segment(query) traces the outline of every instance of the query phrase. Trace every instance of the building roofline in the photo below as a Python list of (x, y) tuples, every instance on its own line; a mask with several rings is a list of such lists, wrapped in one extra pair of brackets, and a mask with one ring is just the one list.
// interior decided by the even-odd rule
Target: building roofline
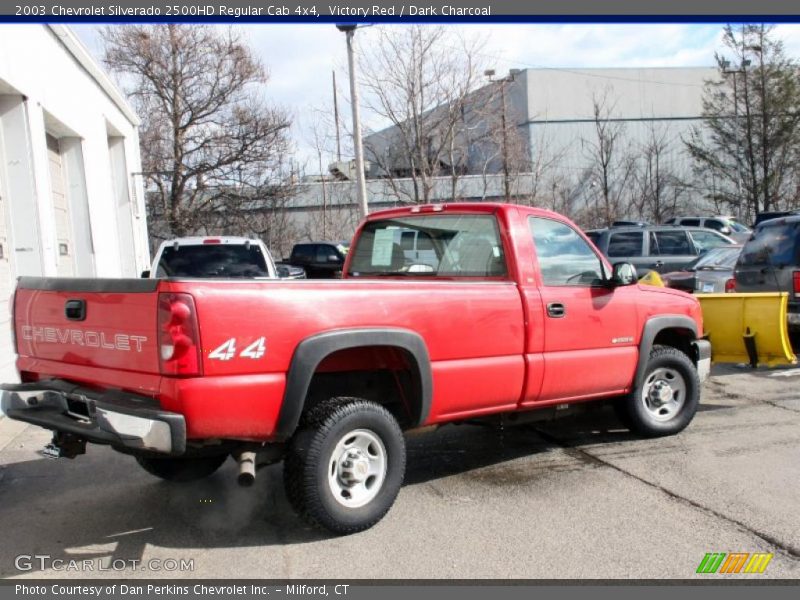
[(48, 24), (46, 25), (70, 53), (95, 81), (131, 124), (138, 127), (141, 121), (125, 99), (123, 95), (110, 78), (97, 63), (83, 44), (75, 35), (70, 28), (62, 24)]

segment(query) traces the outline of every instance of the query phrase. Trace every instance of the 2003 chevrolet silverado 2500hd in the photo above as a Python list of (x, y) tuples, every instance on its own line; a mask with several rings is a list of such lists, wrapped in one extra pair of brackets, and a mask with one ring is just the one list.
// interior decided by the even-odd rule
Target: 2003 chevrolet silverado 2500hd
[[(293, 506), (310, 522), (341, 534), (362, 530), (376, 523), (391, 508), (403, 480), (405, 467), (404, 430), (476, 418), (529, 419), (592, 400), (611, 400), (630, 429), (645, 436), (672, 435), (687, 426), (697, 409), (701, 383), (710, 368), (710, 345), (704, 338), (699, 303), (683, 292), (637, 284), (634, 268), (624, 262), (611, 267), (575, 225), (553, 212), (511, 205), (462, 203), (393, 209), (372, 214), (360, 225), (344, 267), (344, 279), (332, 281), (20, 278), (13, 305), (20, 384), (3, 384), (3, 408), (9, 417), (54, 430), (50, 455), (72, 457), (84, 452), (86, 441), (104, 444), (131, 455), (150, 473), (168, 480), (183, 481), (210, 475), (231, 455), (239, 461), (241, 482), (252, 482), (256, 466), (284, 459), (285, 490)], [(427, 251), (411, 259), (400, 242), (411, 233)]]

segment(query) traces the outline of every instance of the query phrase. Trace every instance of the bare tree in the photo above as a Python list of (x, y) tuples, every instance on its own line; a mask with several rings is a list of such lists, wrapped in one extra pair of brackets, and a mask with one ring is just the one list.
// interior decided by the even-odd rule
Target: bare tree
[(594, 136), (580, 139), (589, 165), (587, 170), (590, 175), (589, 187), (595, 204), (592, 220), (599, 221), (591, 224), (610, 226), (614, 220), (627, 211), (628, 187), (635, 170), (635, 160), (628, 149), (624, 123), (613, 119), (615, 102), (610, 99), (608, 91), (592, 96)]
[[(479, 83), (482, 71), (478, 58), (481, 42), (461, 37), (443, 27), (413, 25), (401, 28), (380, 28), (375, 34), (378, 40), (370, 46), (371, 54), (361, 57), (362, 87), (365, 91), (365, 103), (373, 113), (392, 124), (381, 136), (372, 136), (372, 141), (365, 149), (367, 159), (376, 164), (399, 200), (414, 203), (428, 202), (431, 198), (437, 176), (450, 176), (452, 195), (456, 195), (457, 180), (466, 172), (468, 146), (465, 142), (469, 128), (468, 96)], [(411, 178), (411, 189), (398, 184), (399, 178)]]
[(142, 118), (141, 141), (144, 174), (148, 182), (148, 215), (161, 223), (152, 223), (153, 234), (164, 237), (185, 235), (202, 231), (207, 223), (219, 223), (227, 230), (239, 230), (241, 223), (250, 224), (248, 215), (256, 202), (263, 215), (271, 214), (272, 195), (285, 196), (284, 156), (289, 150), (287, 132), (290, 122), (286, 113), (267, 104), (260, 92), (267, 79), (266, 71), (233, 29), (221, 30), (209, 25), (109, 25), (102, 33), (105, 44), (105, 62), (111, 70), (123, 76), (128, 92)]
[(676, 172), (672, 158), (676, 142), (668, 126), (651, 122), (648, 126), (645, 139), (638, 147), (638, 157), (632, 179), (633, 194), (630, 207), (630, 216), (660, 224), (667, 218), (676, 215), (680, 210), (690, 188)]
[(796, 166), (800, 149), (800, 84), (797, 73), (797, 63), (785, 54), (782, 42), (774, 38), (771, 27), (761, 24), (744, 24), (738, 27), (726, 26), (723, 38), (724, 49), (715, 55), (719, 75), (717, 79), (707, 81), (703, 101), (703, 126), (694, 128), (685, 143), (694, 161), (698, 186), (713, 203), (740, 214), (741, 218), (750, 219), (758, 212), (798, 206), (800, 199)]

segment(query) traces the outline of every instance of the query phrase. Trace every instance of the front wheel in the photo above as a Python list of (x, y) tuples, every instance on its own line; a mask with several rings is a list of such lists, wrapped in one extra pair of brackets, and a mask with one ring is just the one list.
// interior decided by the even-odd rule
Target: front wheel
[(188, 482), (204, 478), (212, 474), (225, 462), (227, 454), (185, 458), (137, 456), (136, 460), (143, 469), (149, 473), (164, 480), (174, 482)]
[(350, 534), (367, 529), (379, 521), (390, 509), (400, 489), (405, 474), (405, 444), (401, 430), (394, 417), (383, 406), (363, 400), (351, 398), (339, 398), (326, 402), (305, 419), (305, 425), (294, 437), (284, 462), (284, 479), (287, 496), (294, 509), (309, 523), (339, 534)]
[(628, 395), (620, 399), (615, 406), (618, 415), (624, 424), (633, 432), (648, 437), (655, 437), (676, 434), (682, 430), (690, 423), (696, 412), (699, 402), (700, 382), (695, 366), (686, 354), (673, 347), (665, 346), (655, 346), (650, 354), (644, 376), (640, 384)]

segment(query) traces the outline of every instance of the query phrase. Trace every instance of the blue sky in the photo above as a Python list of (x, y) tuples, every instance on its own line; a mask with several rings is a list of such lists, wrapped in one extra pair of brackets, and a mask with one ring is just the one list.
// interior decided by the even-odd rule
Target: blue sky
[[(714, 51), (720, 48), (722, 24), (512, 24), (506, 25), (452, 25), (466, 35), (481, 37), (486, 42), (481, 55), (487, 66), (501, 74), (511, 68), (544, 67), (618, 67), (709, 66), (713, 64)], [(307, 160), (310, 153), (308, 141), (308, 116), (310, 107), (327, 108), (331, 105), (331, 70), (336, 69), (338, 87), (342, 92), (340, 108), (349, 120), (346, 79), (347, 75), (344, 37), (332, 24), (287, 25), (241, 25), (246, 37), (271, 74), (265, 93), (270, 100), (290, 111), (294, 118), (294, 133), (301, 160)], [(776, 35), (783, 40), (789, 55), (800, 57), (800, 25), (777, 25)], [(102, 47), (95, 25), (76, 25), (72, 27), (96, 57), (102, 56)], [(365, 27), (357, 32), (357, 41), (362, 52), (367, 52), (375, 31)], [(379, 127), (379, 123), (365, 114), (366, 126)]]

